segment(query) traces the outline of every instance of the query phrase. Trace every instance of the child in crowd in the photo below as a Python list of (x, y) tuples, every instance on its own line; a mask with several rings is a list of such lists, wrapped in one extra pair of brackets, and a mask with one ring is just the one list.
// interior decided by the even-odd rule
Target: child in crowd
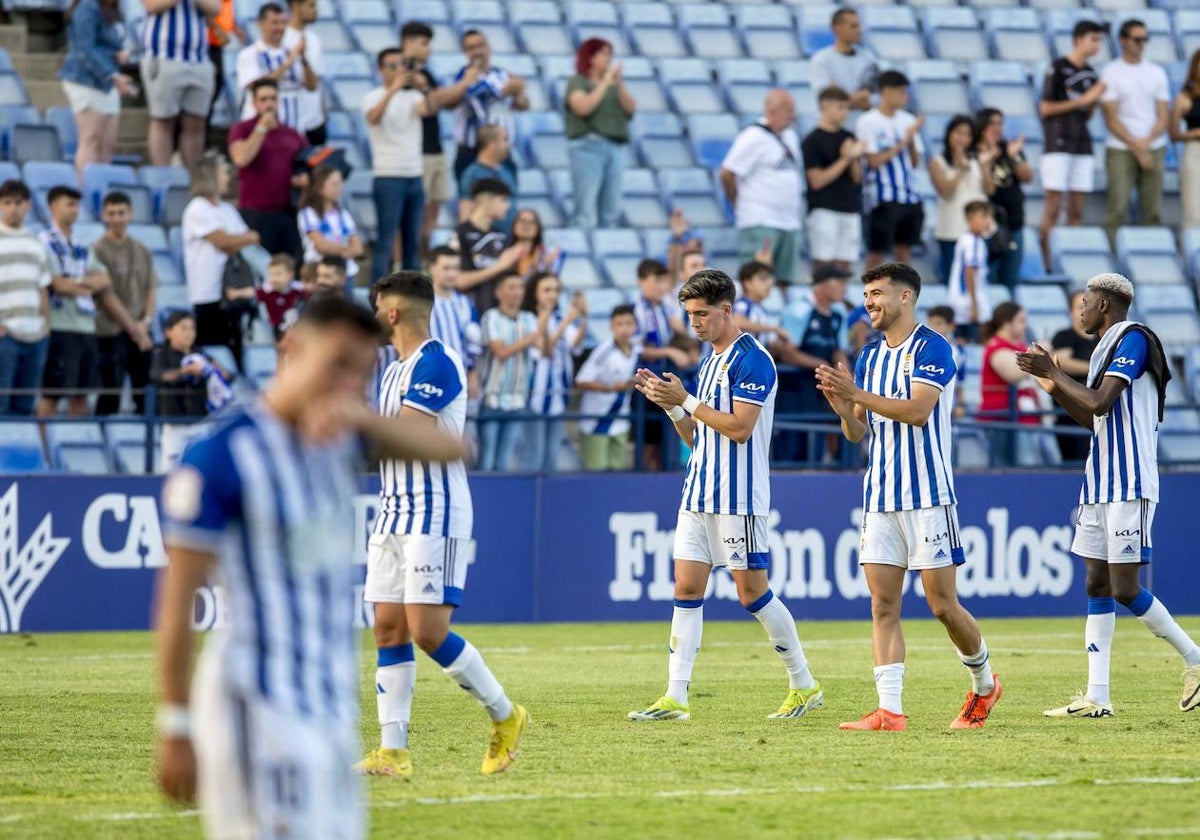
[(931, 308), (927, 313), (926, 322), (929, 327), (947, 339), (951, 346), (957, 370), (954, 413), (957, 418), (965, 415), (965, 408), (961, 400), (964, 371), (965, 354), (962, 345), (955, 337), (956, 329), (956, 319), (954, 309), (946, 305), (939, 305)]
[(991, 320), (992, 310), (987, 293), (988, 271), (988, 249), (985, 238), (993, 228), (993, 213), (991, 205), (985, 201), (971, 201), (964, 209), (968, 230), (956, 242), (949, 280), (947, 302), (954, 311), (958, 337), (972, 343), (979, 341), (980, 325)]
[(525, 288), (525, 279), (514, 273), (509, 273), (498, 280), (495, 287), (496, 306), (485, 313), (481, 323), (484, 349), (480, 364), (483, 387), (483, 405), (480, 417), (481, 443), (480, 470), (511, 471), (519, 468), (518, 451), (525, 426), (518, 418), (527, 415), (535, 344), (543, 337), (536, 315), (521, 309)]
[(565, 412), (573, 378), (574, 360), (586, 336), (587, 305), (581, 292), (576, 293), (564, 314), (560, 309), (559, 303), (563, 288), (561, 280), (552, 273), (547, 272), (534, 275), (526, 286), (525, 310), (535, 313), (541, 337), (535, 346), (530, 411), (545, 418), (541, 423), (530, 423), (528, 466), (535, 470), (551, 472), (556, 470), (565, 439), (565, 423), (560, 417)]
[(594, 416), (579, 423), (584, 468), (595, 472), (626, 469), (630, 426), (630, 393), (641, 349), (635, 338), (639, 329), (632, 305), (623, 304), (613, 308), (611, 315), (612, 337), (596, 347), (580, 369), (576, 381), (576, 388), (583, 393), (579, 413)]
[(303, 288), (295, 279), (295, 260), (288, 254), (278, 254), (272, 257), (268, 265), (266, 284), (256, 290), (257, 300), (265, 306), (275, 339), (279, 341), (283, 333), (295, 319), (299, 307), (305, 296)]

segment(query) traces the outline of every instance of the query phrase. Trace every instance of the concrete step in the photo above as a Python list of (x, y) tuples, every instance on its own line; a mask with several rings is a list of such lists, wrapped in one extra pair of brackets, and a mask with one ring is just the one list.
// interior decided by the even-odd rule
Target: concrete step
[(25, 26), (18, 24), (0, 25), (0, 46), (13, 55), (26, 52), (28, 48), (28, 34)]
[(54, 78), (44, 79), (32, 78), (26, 75), (25, 84), (33, 104), (41, 110), (54, 106), (67, 106), (69, 103), (63, 90), (61, 82)]
[(56, 80), (64, 60), (64, 55), (53, 53), (13, 53), (11, 56), (14, 67), (26, 81), (39, 81)]

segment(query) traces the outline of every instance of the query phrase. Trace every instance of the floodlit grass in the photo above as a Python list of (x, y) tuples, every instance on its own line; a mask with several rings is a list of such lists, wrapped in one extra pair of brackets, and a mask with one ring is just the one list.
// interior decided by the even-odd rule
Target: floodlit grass
[[(412, 784), (382, 779), (369, 782), (372, 838), (765, 837), (1055, 837), (1200, 836), (1200, 712), (1179, 713), (1179, 659), (1130, 617), (1119, 621), (1114, 659), (1115, 718), (1097, 721), (1045, 720), (1043, 709), (1064, 703), (1086, 680), (1081, 620), (995, 620), (982, 623), (1006, 694), (984, 731), (948, 732), (970, 682), (940, 627), (926, 620), (908, 623), (907, 733), (844, 733), (835, 726), (875, 706), (867, 623), (800, 623), (812, 667), (826, 688), (826, 707), (799, 721), (765, 721), (787, 692), (784, 672), (756, 622), (709, 623), (694, 677), (690, 723), (631, 723), (625, 713), (654, 701), (664, 687), (668, 609), (662, 623), (464, 627), (515, 699), (526, 704), (535, 717), (516, 766), (501, 778), (478, 776), (488, 726), (483, 712), (428, 659), (421, 659), (411, 739), (417, 776)], [(150, 777), (154, 706), (151, 637), (142, 633), (0, 637), (0, 838), (199, 838), (199, 820), (161, 804)], [(372, 651), (364, 635), (362, 685), (365, 743), (376, 742)], [(1200, 621), (1191, 618), (1184, 626), (1200, 634)]]

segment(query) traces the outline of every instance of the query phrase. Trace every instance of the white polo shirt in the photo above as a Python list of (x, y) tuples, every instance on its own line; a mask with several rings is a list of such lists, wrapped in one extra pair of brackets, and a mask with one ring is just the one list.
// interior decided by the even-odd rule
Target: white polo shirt
[[(379, 177), (401, 177), (406, 178), (421, 177), (423, 173), (423, 121), (417, 109), (425, 96), (418, 90), (399, 90), (392, 96), (378, 125), (368, 125), (368, 133), (372, 154), (374, 176)], [(380, 86), (368, 92), (361, 103), (364, 115), (381, 102), (387, 94), (385, 88)]]
[[(1117, 102), (1117, 118), (1134, 138), (1142, 138), (1149, 134), (1157, 121), (1157, 103), (1170, 101), (1168, 78), (1162, 67), (1145, 59), (1133, 65), (1120, 58), (1108, 63), (1100, 73), (1100, 81), (1107, 86), (1101, 98), (1103, 103)], [(1126, 150), (1127, 146), (1109, 131), (1106, 142), (1106, 148)], [(1163, 132), (1151, 144), (1152, 149), (1162, 148), (1168, 141), (1167, 133)]]
[(744, 128), (737, 136), (721, 165), (737, 177), (737, 195), (735, 214), (736, 228), (765, 227), (780, 230), (798, 230), (801, 225), (801, 160), (798, 135), (791, 126), (777, 136), (762, 121)]

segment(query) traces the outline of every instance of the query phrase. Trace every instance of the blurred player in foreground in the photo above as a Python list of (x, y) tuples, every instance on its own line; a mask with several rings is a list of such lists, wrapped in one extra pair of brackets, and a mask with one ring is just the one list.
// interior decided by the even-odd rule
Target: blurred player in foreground
[[(224, 421), (190, 446), (163, 486), (162, 508), (169, 563), (158, 583), (156, 622), (160, 690), (158, 782), (169, 798), (190, 802), (198, 789), (205, 832), (219, 840), (277, 837), (347, 840), (365, 835), (365, 816), (351, 764), (358, 753), (358, 636), (353, 626), (353, 503), (367, 443), (385, 456), (450, 461), (463, 457), (461, 440), (430, 425), (400, 423), (374, 415), (363, 401), (378, 342), (380, 326), (368, 309), (338, 297), (311, 300), (282, 340), (277, 374), (256, 404), (228, 412)], [(229, 627), (211, 633), (191, 681), (193, 600), (215, 567), (228, 594)]]
[(869, 270), (863, 276), (865, 305), (873, 328), (883, 333), (864, 347), (852, 376), (843, 364), (817, 368), (819, 387), (841, 419), (843, 433), (853, 444), (872, 432), (864, 490), (862, 533), (859, 556), (872, 597), (873, 641), (879, 707), (859, 720), (840, 724), (842, 730), (906, 730), (902, 705), (905, 647), (900, 615), (905, 573), (919, 570), (929, 608), (946, 629), (972, 679), (973, 687), (951, 729), (982, 728), (1003, 690), (990, 668), (988, 650), (974, 617), (957, 601), (956, 568), (966, 561), (958, 526), (951, 460), (951, 427), (956, 369), (951, 346), (940, 334), (916, 321), (915, 308), (921, 285), (920, 275), (908, 265), (888, 263)]
[(1081, 425), (1093, 431), (1085, 467), (1072, 553), (1085, 558), (1088, 613), (1085, 625), (1085, 643), (1088, 656), (1088, 690), (1065, 706), (1044, 712), (1049, 717), (1101, 718), (1114, 715), (1109, 693), (1109, 671), (1117, 601), (1129, 609), (1151, 633), (1172, 645), (1184, 659), (1183, 693), (1178, 707), (1184, 712), (1200, 706), (1200, 648), (1183, 630), (1160, 601), (1140, 584), (1140, 568), (1151, 561), (1153, 521), (1159, 494), (1158, 425), (1163, 421), (1167, 384), (1172, 375), (1159, 338), (1146, 326), (1127, 319), (1134, 293), (1132, 282), (1120, 275), (1109, 273), (1093, 277), (1086, 286), (1079, 317), (1084, 331), (1101, 339), (1091, 357), (1086, 385), (1073, 380), (1043, 348), (1035, 345), (1017, 358), (1020, 369), (1037, 377), (1040, 385)]
[(790, 690), (781, 707), (770, 718), (799, 718), (823, 704), (823, 691), (811, 674), (790, 611), (768, 586), (769, 552), (766, 521), (770, 510), (769, 453), (777, 387), (776, 367), (770, 355), (757, 340), (737, 327), (732, 310), (737, 295), (733, 281), (722, 272), (712, 269), (695, 272), (678, 294), (699, 340), (712, 342), (712, 353), (699, 369), (698, 396), (689, 395), (674, 373), (661, 377), (646, 368), (637, 370), (635, 388), (668, 413), (679, 435), (692, 449), (674, 543), (675, 602), (671, 629), (668, 693), (646, 709), (628, 713), (632, 720), (689, 720), (688, 688), (702, 636), (704, 596), (713, 567), (726, 566), (734, 579), (741, 604), (762, 624), (788, 673)]
[[(492, 719), (492, 733), (482, 764), (483, 774), (501, 773), (512, 764), (530, 717), (524, 707), (511, 702), (475, 647), (450, 629), (452, 613), (461, 603), (468, 569), (474, 558), (473, 506), (463, 461), (441, 464), (410, 458), (388, 458), (380, 462), (380, 506), (370, 541), (364, 600), (374, 605), (377, 652), (376, 697), (382, 743), (355, 766), (362, 773), (411, 779), (414, 770), (408, 750), (408, 731), (416, 677), (413, 641), (455, 682), (479, 701)], [(435, 295), (431, 279), (419, 272), (401, 271), (382, 278), (374, 287), (376, 315), (399, 355), (383, 373), (377, 404), (378, 412), (391, 423), (440, 431), (461, 440), (466, 422), (467, 386), (463, 362), (456, 352), (430, 336), (430, 321)]]

